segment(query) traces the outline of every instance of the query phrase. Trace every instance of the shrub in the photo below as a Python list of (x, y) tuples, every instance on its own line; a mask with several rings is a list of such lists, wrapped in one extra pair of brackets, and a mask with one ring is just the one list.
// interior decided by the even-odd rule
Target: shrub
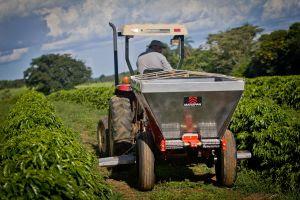
[(114, 87), (97, 87), (93, 88), (82, 88), (70, 90), (64, 90), (56, 92), (48, 96), (50, 100), (61, 101), (59, 100), (70, 102), (79, 103), (79, 104), (91, 106), (98, 109), (107, 109), (108, 107), (108, 102), (109, 98), (113, 95), (114, 91)]
[(58, 199), (90, 199), (109, 198), (111, 194), (111, 190), (104, 183), (101, 177), (95, 169), (95, 160), (94, 156), (85, 150), (79, 141), (79, 138), (71, 131), (63, 126), (60, 120), (55, 116), (53, 108), (44, 96), (35, 92), (29, 92), (21, 97), (11, 111), (1, 134), (3, 138), (0, 150), (0, 196), (10, 199), (24, 198), (25, 199), (41, 199), (45, 198)]
[(253, 99), (269, 98), (275, 101), (276, 104), (280, 105), (286, 105), (294, 109), (300, 109), (300, 76), (275, 76), (273, 77), (262, 77), (251, 79), (247, 79), (246, 83), (246, 87), (244, 95), (245, 98)]
[(300, 96), (299, 83), (299, 76), (291, 76), (289, 77), (263, 77), (252, 79), (248, 79), (244, 95), (235, 112), (230, 125), (230, 129), (237, 134), (237, 140), (238, 148), (243, 149), (248, 149), (254, 154), (248, 166), (262, 172), (267, 177), (271, 177), (282, 190), (295, 190), (299, 189), (300, 175), (300, 166), (298, 159), (300, 156), (300, 137), (299, 132), (300, 128), (299, 113), (297, 109), (299, 109), (299, 100)]

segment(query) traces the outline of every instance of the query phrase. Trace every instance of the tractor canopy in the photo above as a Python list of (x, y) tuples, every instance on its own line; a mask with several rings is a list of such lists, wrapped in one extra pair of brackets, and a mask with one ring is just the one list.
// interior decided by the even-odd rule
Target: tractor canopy
[(176, 24), (127, 24), (129, 25), (125, 25), (122, 27), (121, 34), (125, 36), (155, 36), (174, 35), (179, 35), (177, 36), (188, 35), (187, 30), (184, 25)]

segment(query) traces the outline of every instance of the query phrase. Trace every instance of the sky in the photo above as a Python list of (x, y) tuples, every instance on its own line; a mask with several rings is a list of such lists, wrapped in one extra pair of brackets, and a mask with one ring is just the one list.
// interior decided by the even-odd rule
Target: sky
[[(142, 23), (178, 23), (183, 24), (187, 27), (189, 35), (194, 42), (192, 46), (197, 47), (205, 42), (208, 34), (226, 30), (248, 23), (262, 27), (266, 33), (279, 29), (288, 29), (289, 25), (300, 20), (300, 0), (182, 0), (0, 0), (0, 80), (11, 80), (23, 78), (23, 73), (30, 65), (31, 60), (44, 54), (57, 53), (70, 53), (74, 58), (82, 60), (92, 69), (93, 77), (98, 77), (102, 74), (108, 75), (113, 74), (112, 30), (107, 23), (112, 22), (120, 29), (123, 24)], [(135, 69), (136, 56), (143, 52), (152, 39), (159, 39), (165, 42), (169, 42), (170, 38), (166, 37), (161, 38), (141, 37), (131, 38), (130, 51), (130, 59)], [(124, 39), (120, 38), (118, 42), (119, 52), (119, 71), (128, 71), (124, 57)]]

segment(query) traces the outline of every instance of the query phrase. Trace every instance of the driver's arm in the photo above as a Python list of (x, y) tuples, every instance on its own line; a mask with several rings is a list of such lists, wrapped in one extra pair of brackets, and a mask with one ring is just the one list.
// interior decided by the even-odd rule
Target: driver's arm
[(162, 66), (164, 70), (172, 70), (173, 69), (170, 64), (167, 60), (165, 56), (161, 54), (161, 58), (160, 58)]

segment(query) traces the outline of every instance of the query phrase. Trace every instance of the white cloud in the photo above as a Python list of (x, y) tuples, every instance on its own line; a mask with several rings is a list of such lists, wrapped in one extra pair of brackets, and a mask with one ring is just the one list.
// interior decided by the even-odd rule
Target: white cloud
[(50, 42), (43, 44), (41, 49), (45, 51), (49, 50), (62, 49), (62, 47), (67, 47), (65, 46), (70, 45), (77, 42), (82, 41), (83, 41), (83, 37), (82, 39), (79, 35), (72, 35), (64, 39), (58, 40), (51, 42)]
[[(209, 1), (203, 0), (121, 0), (79, 0), (75, 1), (63, 0), (53, 0), (49, 1), (41, 0), (0, 0), (0, 21), (14, 15), (21, 16), (25, 16), (34, 13), (40, 16), (45, 21), (49, 31), (47, 34), (49, 38), (48, 42), (42, 45), (42, 50), (47, 51), (59, 50), (73, 46), (93, 41), (95, 38), (102, 42), (100, 39), (106, 38), (111, 32), (108, 22), (110, 21), (114, 22), (118, 25), (129, 23), (181, 23), (185, 24), (190, 32), (197, 31), (213, 32), (240, 25), (246, 22), (252, 22), (254, 18), (256, 20), (261, 16), (253, 16), (253, 12), (255, 15), (262, 15), (260, 20), (266, 20), (275, 18), (288, 16), (297, 13), (300, 8), (300, 0), (268, 0), (264, 1), (258, 0), (213, 0)], [(254, 12), (261, 9), (263, 13)]]
[(18, 60), (22, 57), (22, 55), (26, 53), (27, 51), (28, 53), (28, 48), (22, 48), (18, 49), (14, 49), (11, 54), (5, 55), (1, 55), (1, 51), (0, 54), (0, 63), (5, 63)]
[(263, 6), (263, 12), (262, 19), (266, 20), (271, 19), (281, 18), (284, 17), (296, 15), (299, 15), (300, 5), (300, 1), (298, 0), (268, 0)]
[(67, 44), (73, 44), (77, 42), (83, 42), (95, 37), (107, 36), (109, 32), (108, 22), (113, 19), (113, 14), (118, 3), (117, 1), (108, 1), (86, 0), (81, 4), (74, 5), (64, 9), (60, 7), (42, 9), (38, 12), (43, 15), (49, 29), (48, 35), (54, 38), (54, 41), (49, 42), (43, 45), (42, 48), (44, 50), (63, 49)]
[(83, 0), (82, 3), (70, 6), (66, 8), (59, 7), (39, 9), (39, 12), (43, 17), (49, 29), (48, 36), (51, 36), (53, 40), (41, 46), (43, 50), (50, 50), (61, 49), (69, 45), (73, 45), (78, 42), (84, 42), (94, 38), (107, 37), (111, 30), (107, 22), (112, 21), (118, 23), (116, 25), (130, 23), (182, 23), (187, 26), (189, 30), (214, 29), (217, 27), (221, 30), (229, 26), (233, 26), (247, 19), (247, 16), (253, 7), (257, 5), (260, 1), (252, 0), (250, 4), (240, 3), (234, 3), (230, 0), (222, 1), (221, 2), (216, 0), (207, 2), (203, 0), (157, 0), (153, 1), (139, 0), (120, 1), (106, 0)]
[(1, 21), (8, 18), (12, 16), (26, 16), (33, 13), (35, 11), (42, 8), (46, 7), (50, 7), (64, 3), (67, 0), (47, 0), (49, 1), (41, 0), (0, 0), (0, 21)]

